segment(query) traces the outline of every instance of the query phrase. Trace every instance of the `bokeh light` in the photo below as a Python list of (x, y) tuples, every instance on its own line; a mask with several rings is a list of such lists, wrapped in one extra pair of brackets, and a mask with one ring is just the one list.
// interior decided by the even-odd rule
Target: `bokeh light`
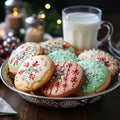
[(45, 18), (47, 16), (45, 14), (41, 14), (41, 18)]
[(48, 2), (46, 5), (45, 3), (45, 8), (48, 9), (52, 8), (51, 7), (51, 6)]
[(57, 21), (57, 24), (61, 24), (62, 22), (61, 18), (60, 20), (59, 18)]

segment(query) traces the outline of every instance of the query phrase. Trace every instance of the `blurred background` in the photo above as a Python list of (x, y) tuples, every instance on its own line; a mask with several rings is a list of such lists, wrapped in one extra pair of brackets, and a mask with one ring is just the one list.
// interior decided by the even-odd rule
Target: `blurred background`
[[(13, 49), (18, 46), (21, 40), (21, 42), (26, 41), (31, 41), (31, 42), (36, 40), (38, 42), (42, 40), (53, 39), (53, 37), (56, 38), (62, 39), (63, 34), (62, 29), (62, 16), (61, 12), (63, 8), (70, 6), (77, 5), (85, 5), (94, 6), (100, 8), (102, 11), (102, 20), (105, 20), (110, 22), (113, 24), (114, 30), (112, 38), (112, 40), (116, 40), (120, 41), (120, 7), (118, 1), (119, 0), (21, 0), (23, 5), (25, 1), (26, 3), (26, 7), (24, 7), (25, 12), (24, 17), (19, 14), (21, 11), (18, 12), (18, 10), (15, 5), (9, 8), (8, 6), (7, 6), (10, 10), (11, 13), (8, 15), (5, 12), (5, 6), (4, 4), (6, 0), (1, 0), (0, 3), (0, 60), (7, 58), (10, 54)], [(25, 20), (30, 17), (31, 18), (30, 16), (36, 20), (36, 16), (39, 20), (42, 20), (40, 24), (37, 24), (37, 28), (36, 26), (32, 27), (30, 25), (27, 29)], [(104, 37), (108, 31), (104, 29), (98, 31), (103, 34), (98, 34), (98, 39)], [(14, 0), (13, 4), (14, 3), (19, 1), (18, 0)], [(22, 10), (20, 5), (19, 9), (20, 8), (19, 10)], [(34, 17), (31, 15), (36, 14)], [(36, 24), (39, 21), (35, 21)], [(12, 17), (6, 17), (9, 16), (10, 15)], [(47, 35), (46, 36), (46, 37), (43, 36)], [(46, 24), (41, 24), (44, 23)]]
[[(68, 6), (75, 5), (90, 5), (98, 7), (103, 10), (104, 13), (120, 13), (120, 9), (119, 4), (117, 0), (68, 0), (70, 1), (66, 0), (23, 0), (21, 1), (25, 1), (27, 2), (31, 5), (34, 10), (35, 11), (39, 10), (40, 6), (41, 7), (45, 5), (43, 4), (50, 3), (54, 9), (55, 7), (59, 12), (61, 15), (61, 10), (66, 7)], [(0, 3), (0, 9), (1, 7), (0, 14), (0, 21), (3, 21), (4, 19), (4, 4), (5, 0), (1, 0)]]
[[(46, 14), (49, 18), (47, 21), (46, 28), (46, 32), (48, 32), (52, 34), (50, 31), (55, 30), (56, 25), (57, 26), (55, 22), (56, 21), (60, 19), (61, 19), (61, 10), (66, 7), (68, 6), (77, 5), (89, 5), (99, 7), (103, 12), (103, 20), (107, 20), (111, 22), (112, 22), (113, 26), (114, 26), (115, 32), (117, 32), (118, 33), (120, 29), (120, 25), (118, 21), (120, 21), (120, 9), (119, 4), (117, 0), (21, 0), (27, 2), (27, 8), (26, 6), (27, 16), (33, 15), (31, 14), (35, 13), (37, 13), (36, 14), (42, 11), (42, 12)], [(5, 0), (1, 0), (0, 3), (0, 22), (4, 21), (5, 15), (4, 4)], [(45, 4), (46, 4), (49, 3), (50, 5), (50, 10), (45, 11)], [(53, 33), (54, 34), (52, 35), (58, 36), (63, 34), (58, 31), (61, 34)], [(51, 25), (48, 25), (48, 21), (51, 20)], [(60, 28), (59, 28), (60, 30), (62, 29)], [(59, 22), (60, 24), (60, 21)]]

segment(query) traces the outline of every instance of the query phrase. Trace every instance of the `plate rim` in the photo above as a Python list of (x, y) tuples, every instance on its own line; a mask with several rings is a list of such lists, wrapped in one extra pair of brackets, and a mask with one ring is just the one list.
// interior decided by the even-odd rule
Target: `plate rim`
[(114, 51), (115, 53), (116, 51), (116, 54), (120, 55), (120, 51), (112, 44), (112, 40), (109, 40), (109, 47), (113, 49)]
[(38, 95), (36, 95), (24, 92), (19, 90), (14, 87), (13, 88), (10, 84), (9, 86), (9, 82), (6, 82), (8, 81), (4, 79), (3, 75), (4, 67), (7, 63), (7, 60), (5, 60), (2, 64), (0, 68), (0, 76), (2, 81), (7, 87), (13, 91), (18, 93), (18, 94), (27, 96), (41, 99), (56, 100), (77, 100), (88, 99), (103, 95), (107, 93), (110, 93), (111, 92), (120, 86), (120, 71), (118, 74), (118, 79), (119, 79), (115, 84), (117, 85), (115, 85), (111, 88), (109, 88), (101, 92), (85, 96), (81, 96), (77, 97), (73, 96), (75, 97), (60, 97), (62, 98), (58, 97), (49, 97)]

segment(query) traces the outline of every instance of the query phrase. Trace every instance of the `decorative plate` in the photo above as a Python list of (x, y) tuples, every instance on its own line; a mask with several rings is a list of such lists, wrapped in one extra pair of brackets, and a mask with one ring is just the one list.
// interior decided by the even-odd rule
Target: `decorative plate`
[(7, 65), (7, 61), (6, 61), (2, 64), (0, 72), (1, 78), (4, 84), (9, 88), (15, 92), (21, 95), (25, 100), (38, 105), (46, 107), (57, 108), (70, 108), (79, 106), (83, 106), (89, 104), (91, 104), (97, 101), (103, 96), (106, 94), (107, 94), (115, 89), (120, 86), (120, 73), (114, 76), (114, 78), (112, 79), (110, 84), (108, 88), (102, 92), (87, 96), (77, 97), (68, 97), (60, 98), (56, 98), (41, 96), (36, 95), (24, 92), (21, 91), (16, 89), (14, 86), (13, 81), (8, 74), (8, 70), (6, 66)]
[(108, 41), (109, 45), (109, 49), (112, 54), (117, 58), (120, 60), (120, 39), (117, 39), (118, 38), (120, 37), (117, 37), (116, 39), (111, 39)]

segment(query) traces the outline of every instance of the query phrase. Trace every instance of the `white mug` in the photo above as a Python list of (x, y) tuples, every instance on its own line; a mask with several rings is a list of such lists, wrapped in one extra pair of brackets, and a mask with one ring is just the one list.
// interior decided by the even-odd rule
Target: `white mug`
[(107, 34), (106, 35), (101, 41), (101, 43), (106, 40), (111, 38), (113, 31), (113, 27), (111, 23), (107, 21), (103, 21), (101, 20), (102, 12), (99, 8), (94, 7), (90, 6), (71, 6), (73, 7), (68, 7), (63, 9), (62, 12), (63, 28), (63, 32), (64, 40), (70, 43), (76, 48), (79, 50), (83, 50), (87, 49), (96, 48), (98, 45), (97, 36), (98, 38), (98, 32), (103, 26), (107, 28), (108, 30)]

